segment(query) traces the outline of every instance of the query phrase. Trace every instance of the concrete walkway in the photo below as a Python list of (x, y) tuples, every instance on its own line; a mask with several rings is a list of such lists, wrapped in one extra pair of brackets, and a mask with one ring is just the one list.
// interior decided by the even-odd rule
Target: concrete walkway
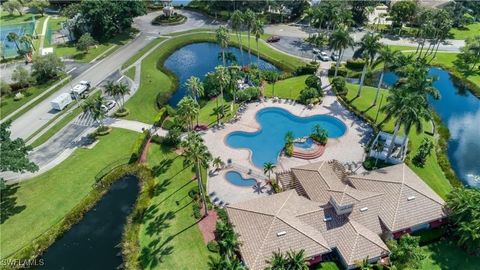
[[(277, 163), (276, 172), (288, 170), (293, 167), (323, 160), (335, 159), (346, 165), (349, 170), (354, 171), (361, 167), (365, 152), (365, 146), (374, 134), (370, 126), (341, 105), (332, 91), (328, 80), (327, 73), (330, 63), (324, 61), (321, 65), (319, 74), (326, 93), (322, 103), (310, 109), (303, 105), (284, 100), (277, 102), (270, 101), (250, 103), (237, 122), (225, 124), (222, 128), (208, 130), (203, 136), (207, 146), (214, 157), (220, 156), (225, 162), (230, 159), (234, 165), (233, 170), (243, 173), (251, 171), (251, 175), (244, 178), (250, 178), (254, 175), (263, 175), (263, 168), (256, 168), (252, 162), (250, 150), (233, 148), (226, 144), (226, 138), (230, 133), (235, 131), (256, 132), (261, 128), (255, 118), (259, 110), (269, 107), (276, 107), (285, 109), (295, 115), (303, 117), (321, 114), (330, 115), (342, 121), (347, 127), (346, 133), (338, 139), (330, 139), (324, 154), (317, 159), (307, 160), (295, 158), (280, 157)], [(255, 197), (268, 195), (269, 192), (257, 193), (250, 187), (241, 187), (228, 183), (224, 176), (224, 171), (216, 175), (210, 176), (207, 187), (209, 193), (227, 203), (237, 202)], [(256, 176), (257, 180), (265, 181)]]

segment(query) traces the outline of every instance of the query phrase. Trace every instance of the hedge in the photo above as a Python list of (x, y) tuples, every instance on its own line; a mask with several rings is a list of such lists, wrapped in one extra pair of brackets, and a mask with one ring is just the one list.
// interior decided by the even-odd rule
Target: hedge
[(363, 68), (365, 64), (365, 60), (361, 59), (348, 59), (346, 62), (346, 67), (353, 70), (359, 70), (363, 69)]
[(151, 135), (149, 130), (144, 130), (137, 138), (133, 146), (132, 147), (132, 153), (130, 161), (133, 162), (138, 160), (142, 154), (143, 152), (143, 150), (146, 144), (150, 138), (150, 134)]

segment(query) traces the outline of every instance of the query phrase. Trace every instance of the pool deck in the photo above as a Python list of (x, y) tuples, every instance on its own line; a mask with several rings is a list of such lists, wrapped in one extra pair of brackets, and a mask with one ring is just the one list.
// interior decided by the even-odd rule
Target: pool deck
[[(210, 129), (203, 134), (207, 146), (214, 157), (220, 156), (225, 163), (230, 159), (236, 170), (245, 173), (251, 168), (253, 175), (263, 175), (263, 168), (256, 168), (251, 161), (251, 154), (249, 150), (232, 148), (226, 144), (226, 138), (229, 133), (236, 131), (254, 132), (261, 128), (255, 118), (257, 112), (262, 109), (270, 107), (276, 107), (285, 109), (295, 115), (305, 117), (320, 114), (333, 116), (342, 121), (347, 127), (346, 133), (342, 137), (335, 139), (329, 139), (325, 153), (319, 158), (307, 160), (295, 158), (280, 157), (277, 163), (276, 172), (284, 171), (294, 167), (324, 160), (336, 159), (345, 165), (347, 169), (353, 171), (362, 170), (361, 164), (364, 159), (365, 152), (364, 148), (373, 134), (372, 128), (367, 124), (341, 105), (331, 90), (328, 80), (325, 76), (321, 76), (326, 94), (321, 104), (309, 109), (303, 105), (283, 100), (275, 103), (271, 98), (267, 101), (250, 103), (237, 122), (233, 123), (226, 123), (223, 127)], [(214, 193), (216, 197), (227, 203), (232, 203), (246, 200), (256, 197), (269, 195), (265, 193), (257, 193), (251, 188), (239, 187), (228, 183), (222, 172), (209, 177), (207, 189), (209, 193)]]

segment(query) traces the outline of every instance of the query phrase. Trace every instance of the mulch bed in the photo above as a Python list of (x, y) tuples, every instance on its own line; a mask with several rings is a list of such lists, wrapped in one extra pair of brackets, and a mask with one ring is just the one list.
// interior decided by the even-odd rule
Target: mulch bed
[[(203, 236), (203, 237), (205, 244), (213, 240), (215, 240), (215, 235), (214, 235), (217, 219), (218, 221), (218, 216), (216, 211), (212, 209), (212, 210), (209, 211), (208, 216), (205, 217), (201, 219), (198, 223), (199, 228)], [(203, 208), (202, 210), (202, 215), (203, 213)]]

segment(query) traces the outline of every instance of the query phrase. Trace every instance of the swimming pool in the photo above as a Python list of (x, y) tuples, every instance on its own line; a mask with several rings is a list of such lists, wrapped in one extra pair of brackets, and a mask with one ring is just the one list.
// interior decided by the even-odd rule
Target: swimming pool
[(328, 138), (337, 138), (345, 134), (347, 128), (344, 123), (334, 117), (326, 115), (316, 115), (308, 117), (299, 117), (292, 114), (286, 110), (279, 108), (265, 108), (256, 113), (256, 119), (260, 125), (260, 130), (256, 132), (252, 133), (241, 131), (231, 132), (226, 139), (226, 144), (234, 148), (245, 148), (251, 150), (252, 154), (251, 158), (253, 163), (257, 167), (262, 168), (264, 163), (269, 162), (276, 163), (279, 155), (283, 148), (285, 143), (284, 138), (285, 134), (289, 131), (293, 132), (295, 138), (303, 137), (310, 135), (313, 126), (317, 124), (328, 131)]
[(241, 174), (238, 172), (234, 171), (230, 171), (225, 174), (225, 178), (231, 183), (238, 186), (244, 186), (244, 187), (249, 186), (253, 186), (258, 182), (253, 178), (246, 178), (248, 179), (243, 178)]

